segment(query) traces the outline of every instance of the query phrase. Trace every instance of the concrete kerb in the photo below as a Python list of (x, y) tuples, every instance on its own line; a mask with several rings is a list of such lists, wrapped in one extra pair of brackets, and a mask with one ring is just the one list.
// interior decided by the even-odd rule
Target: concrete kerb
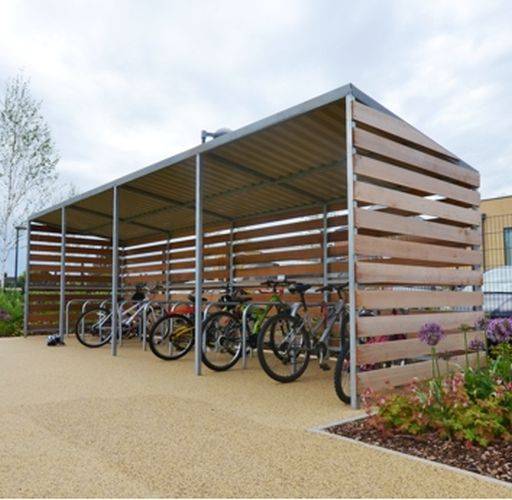
[(341, 436), (327, 431), (326, 429), (334, 426), (357, 421), (366, 418), (366, 413), (363, 414), (360, 413), (343, 419), (319, 426), (316, 426), (307, 430), (309, 432), (322, 435), (331, 438), (358, 445), (395, 456), (417, 461), (429, 465), (449, 471), (464, 475), (483, 481), (510, 489), (512, 492), (512, 483), (481, 474), (462, 469), (449, 465), (390, 449), (380, 446), (367, 443), (351, 438), (345, 436)]

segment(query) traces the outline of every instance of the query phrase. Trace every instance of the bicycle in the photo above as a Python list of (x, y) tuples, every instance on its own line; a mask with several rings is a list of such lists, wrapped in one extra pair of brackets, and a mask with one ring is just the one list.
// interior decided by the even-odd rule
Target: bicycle
[[(345, 338), (348, 321), (348, 313), (342, 293), (348, 285), (329, 285), (318, 288), (316, 292), (337, 292), (339, 299), (334, 305), (323, 304), (323, 319), (314, 319), (309, 313), (307, 304), (305, 300), (305, 292), (310, 289), (312, 285), (296, 283), (289, 286), (289, 291), (300, 295), (300, 302), (294, 304), (291, 310), (282, 312), (267, 319), (259, 332), (257, 346), (258, 359), (265, 373), (273, 379), (282, 383), (289, 383), (299, 378), (307, 368), (312, 354), (317, 356), (320, 368), (324, 370), (330, 369), (328, 362), (332, 349), (329, 344), (336, 322), (339, 322), (340, 334), (340, 339)], [(303, 314), (299, 315), (299, 309), (303, 309)]]
[[(335, 366), (334, 379), (334, 385), (335, 391), (339, 399), (345, 403), (351, 404), (350, 387), (350, 381), (351, 377), (350, 368), (350, 343), (346, 329), (340, 343), (341, 346)], [(387, 362), (381, 362), (358, 366), (358, 371), (365, 371), (372, 370), (394, 366), (402, 366), (410, 361), (405, 359), (398, 359)], [(402, 334), (394, 334), (392, 335), (385, 335), (363, 339), (358, 339), (358, 345), (378, 343), (400, 340), (407, 338)], [(376, 316), (376, 313), (370, 310), (363, 309), (358, 316)], [(404, 310), (393, 309), (392, 314), (395, 315), (399, 313), (404, 314)]]
[(192, 293), (187, 296), (191, 304), (182, 304), (178, 310), (168, 309), (156, 322), (153, 326), (150, 332), (148, 341), (151, 351), (159, 358), (166, 361), (179, 359), (187, 354), (192, 348), (194, 344), (195, 330), (194, 324), (195, 312), (195, 297)]
[[(242, 339), (243, 331), (242, 324), (243, 312), (251, 298), (242, 289), (233, 293), (228, 292), (220, 300), (226, 304), (221, 310), (208, 315), (203, 324), (203, 335), (202, 358), (207, 367), (215, 371), (224, 371), (229, 369), (238, 362), (242, 354)], [(274, 307), (278, 312), (290, 307), (282, 299), (281, 293), (277, 290), (293, 283), (287, 280), (278, 281), (272, 280), (267, 280), (260, 285), (272, 288), (272, 295), (268, 304), (262, 307), (253, 308), (247, 318), (246, 331), (248, 332), (247, 343), (249, 349), (256, 348), (258, 333), (263, 323)]]
[[(79, 342), (85, 346), (91, 348), (98, 348), (110, 342), (112, 334), (112, 311), (104, 307), (99, 306), (88, 310), (81, 314), (76, 322), (75, 331), (76, 336)], [(145, 318), (146, 322), (150, 324), (154, 323), (158, 317), (156, 307), (152, 305), (147, 306), (149, 300), (146, 299), (142, 300), (135, 300), (133, 305), (126, 309), (118, 310), (119, 326), (118, 338), (136, 336), (141, 337), (142, 323), (144, 319), (144, 311), (147, 307)], [(124, 301), (119, 301), (119, 305), (123, 305)]]

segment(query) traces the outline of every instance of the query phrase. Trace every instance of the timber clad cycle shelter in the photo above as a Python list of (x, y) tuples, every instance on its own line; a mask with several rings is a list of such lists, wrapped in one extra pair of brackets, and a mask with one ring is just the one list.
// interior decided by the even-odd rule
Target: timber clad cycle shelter
[[(350, 351), (352, 397), (367, 388), (382, 389), (403, 386), (415, 377), (423, 379), (431, 377), (430, 347), (420, 343), (416, 332), (426, 323), (438, 322), (449, 334), (438, 346), (438, 351), (451, 353), (450, 363), (461, 362), (465, 336), (458, 330), (463, 323), (470, 326), (469, 340), (484, 336), (474, 325), (482, 318), (480, 202), (478, 172), (350, 84), (136, 172), (32, 216), (29, 221), (25, 316), (25, 334), (72, 329), (84, 299), (110, 301), (115, 312), (118, 302), (139, 282), (162, 286), (161, 300), (183, 300), (191, 290), (195, 293), (196, 326), (195, 371), (201, 372), (201, 296), (213, 301), (226, 282), (250, 291), (257, 302), (267, 298), (258, 283), (269, 278), (288, 278), (318, 285), (349, 281)], [(402, 333), (401, 339), (390, 342), (360, 341)], [(408, 359), (403, 366), (384, 364), (399, 359)], [(320, 293), (306, 294), (308, 300), (319, 302)], [(113, 335), (112, 351), (115, 355), (118, 346)], [(293, 303), (297, 296), (285, 295)]]

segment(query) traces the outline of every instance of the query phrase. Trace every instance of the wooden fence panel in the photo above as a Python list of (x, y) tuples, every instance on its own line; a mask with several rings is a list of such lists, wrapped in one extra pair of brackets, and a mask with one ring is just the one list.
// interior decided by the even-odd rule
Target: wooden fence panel
[(427, 323), (438, 323), (448, 334), (437, 348), (451, 357), (451, 365), (463, 362), (464, 337), (460, 329), (463, 324), (469, 327), (468, 339), (481, 338), (484, 334), (473, 326), (482, 318), (482, 273), (480, 267), (482, 261), (479, 201), (479, 176), (476, 171), (461, 165), (456, 157), (400, 119), (355, 103), (353, 107), (354, 128), (354, 199), (357, 205), (355, 209), (356, 297), (356, 308), (373, 310), (373, 315), (356, 317), (357, 355), (359, 390), (369, 387), (379, 390), (393, 388), (410, 382), (413, 377), (423, 379), (431, 377), (430, 347), (420, 342), (417, 332)]

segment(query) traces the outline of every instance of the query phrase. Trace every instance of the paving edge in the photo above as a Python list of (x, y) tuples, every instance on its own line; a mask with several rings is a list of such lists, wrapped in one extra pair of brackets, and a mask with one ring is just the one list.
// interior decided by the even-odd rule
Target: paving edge
[(362, 415), (357, 415), (349, 417), (325, 425), (313, 427), (307, 430), (309, 432), (325, 436), (358, 445), (392, 455), (397, 456), (416, 461), (439, 468), (467, 476), (512, 490), (512, 483), (501, 480), (488, 476), (431, 460), (384, 447), (367, 443), (351, 438), (345, 436), (341, 436), (327, 431), (326, 428), (347, 423), (352, 422), (366, 418), (366, 414)]

